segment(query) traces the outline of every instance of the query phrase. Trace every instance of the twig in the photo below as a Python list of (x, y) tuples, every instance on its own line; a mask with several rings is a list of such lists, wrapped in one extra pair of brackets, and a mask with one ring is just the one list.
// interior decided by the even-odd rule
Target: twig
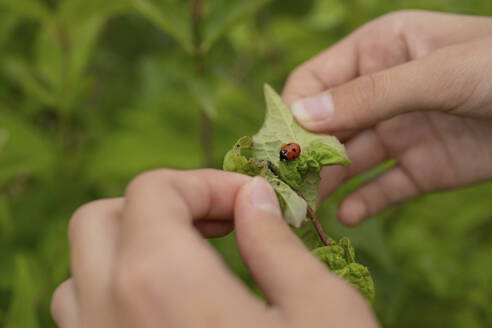
[[(194, 49), (193, 50), (193, 55), (195, 63), (195, 72), (198, 78), (204, 76), (206, 72), (203, 54), (201, 47), (202, 37), (200, 27), (202, 21), (204, 0), (193, 0), (191, 6), (191, 13)], [(213, 156), (212, 131), (213, 129), (211, 120), (202, 109), (201, 116), (201, 131), (200, 135), (204, 158), (204, 167), (213, 167)]]
[(328, 246), (332, 246), (320, 222), (311, 206), (310, 206), (301, 192), (297, 191), (296, 191), (298, 195), (306, 201), (307, 207), (307, 211), (309, 215), (320, 238), (324, 245)]

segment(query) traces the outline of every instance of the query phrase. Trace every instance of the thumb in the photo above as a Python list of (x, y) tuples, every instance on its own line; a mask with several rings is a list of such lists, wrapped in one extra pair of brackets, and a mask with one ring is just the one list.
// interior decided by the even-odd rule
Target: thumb
[(401, 114), (414, 111), (438, 111), (471, 116), (492, 117), (492, 110), (487, 113), (476, 109), (481, 105), (490, 103), (490, 95), (490, 91), (485, 90), (485, 86), (480, 86), (480, 81), (484, 80), (484, 70), (492, 71), (490, 61), (484, 56), (485, 52), (470, 53), (470, 44), (465, 51), (461, 45), (442, 49), (429, 56), (371, 74), (365, 75), (321, 93), (308, 98), (301, 99), (291, 105), (291, 109), (298, 122), (308, 129), (318, 132), (339, 132), (355, 130), (367, 127)]
[(303, 302), (298, 298), (304, 295), (311, 295), (307, 290), (312, 286), (313, 293), (318, 293), (321, 285), (331, 282), (343, 291), (346, 286), (341, 280), (334, 276), (329, 274), (319, 261), (308, 251), (299, 239), (295, 236), (282, 218), (277, 199), (271, 186), (263, 179), (256, 176), (251, 182), (243, 187), (237, 197), (235, 204), (235, 220), (236, 236), (241, 256), (267, 299), (271, 304), (286, 308), (294, 308)]

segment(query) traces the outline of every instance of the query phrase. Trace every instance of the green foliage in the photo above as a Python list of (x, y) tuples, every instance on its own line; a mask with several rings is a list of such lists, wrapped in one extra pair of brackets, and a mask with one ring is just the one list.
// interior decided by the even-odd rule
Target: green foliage
[[(336, 138), (331, 136), (314, 134), (301, 127), (295, 120), (289, 109), (283, 102), (280, 97), (269, 85), (265, 85), (265, 95), (267, 106), (265, 120), (261, 129), (252, 137), (242, 137), (225, 156), (223, 166), (224, 170), (236, 172), (253, 176), (259, 175), (265, 178), (272, 186), (278, 196), (283, 215), (286, 221), (295, 227), (299, 228), (306, 218), (307, 202), (313, 209), (317, 209), (318, 189), (320, 178), (320, 172), (323, 166), (341, 164), (346, 165), (350, 163), (345, 153), (345, 149)], [(299, 144), (302, 150), (298, 158), (289, 162), (280, 161), (279, 152), (282, 146), (291, 142)], [(302, 193), (304, 199), (298, 195), (297, 191)]]
[[(200, 44), (194, 44), (189, 1), (167, 0), (0, 0), (0, 327), (53, 327), (49, 312), (49, 302), (55, 287), (69, 276), (68, 243), (66, 233), (68, 220), (77, 207), (93, 199), (121, 195), (127, 183), (141, 171), (158, 167), (197, 168), (201, 166), (205, 152), (212, 153), (215, 167), (221, 167), (223, 156), (240, 136), (255, 134), (264, 117), (261, 83), (266, 80), (279, 90), (294, 67), (326, 48), (367, 21), (390, 11), (408, 8), (432, 9), (458, 13), (492, 15), (492, 3), (487, 0), (464, 1), (460, 0), (360, 0), (350, 1), (328, 0), (207, 0), (203, 9)], [(353, 229), (341, 227), (334, 219), (338, 203), (346, 193), (380, 172), (385, 168), (350, 181), (320, 207), (318, 214), (327, 232), (336, 240), (346, 235), (357, 250), (357, 260), (371, 271), (377, 291), (373, 306), (385, 327), (489, 327), (492, 320), (491, 242), (492, 185), (485, 184), (458, 191), (422, 197), (392, 210)], [(233, 235), (212, 241), (232, 270), (254, 291), (258, 290), (238, 254)], [(311, 224), (295, 230), (310, 248), (319, 247), (319, 240)], [(209, 149), (202, 145), (202, 111), (214, 120)], [(197, 52), (202, 57), (203, 75), (197, 75)], [(285, 198), (285, 204), (295, 204), (296, 199)], [(308, 153), (309, 145), (303, 145), (303, 152)], [(282, 181), (286, 190), (293, 189)]]
[(337, 242), (332, 241), (332, 246), (326, 246), (314, 249), (313, 254), (319, 258), (325, 265), (336, 274), (349, 282), (363, 294), (367, 301), (373, 302), (375, 296), (374, 283), (367, 267), (355, 262), (355, 252), (348, 238), (344, 237)]

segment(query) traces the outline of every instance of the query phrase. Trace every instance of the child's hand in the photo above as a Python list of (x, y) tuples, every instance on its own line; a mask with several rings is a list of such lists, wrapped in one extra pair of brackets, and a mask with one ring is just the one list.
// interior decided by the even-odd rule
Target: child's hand
[(353, 225), (393, 204), (423, 193), (457, 187), (492, 179), (492, 19), (476, 17), (410, 11), (390, 14), (369, 23), (329, 49), (299, 67), (291, 74), (283, 93), (284, 100), (291, 105), (293, 113), (301, 124), (310, 130), (334, 134), (346, 141), (347, 152), (353, 164), (347, 167), (331, 167), (322, 172), (321, 196), (326, 196), (345, 180), (370, 169), (390, 158), (398, 160), (396, 166), (352, 193), (341, 204), (338, 216), (343, 224)]
[[(347, 283), (330, 272), (306, 249), (281, 218), (277, 199), (271, 188), (263, 179), (212, 170), (182, 171), (158, 170), (143, 174), (130, 183), (124, 198), (101, 200), (85, 205), (74, 214), (69, 227), (72, 278), (61, 285), (54, 294), (52, 305), (53, 316), (60, 327), (160, 327), (175, 328), (198, 327), (321, 327), (328, 324), (334, 327), (377, 327), (376, 321), (363, 298)], [(268, 305), (256, 298), (226, 267), (211, 246), (202, 237), (221, 236), (231, 230), (233, 215), (241, 255), (267, 299)]]

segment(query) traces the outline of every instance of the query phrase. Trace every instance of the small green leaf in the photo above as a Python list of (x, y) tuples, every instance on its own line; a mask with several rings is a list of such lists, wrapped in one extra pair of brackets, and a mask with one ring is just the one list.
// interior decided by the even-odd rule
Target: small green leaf
[(190, 20), (185, 7), (179, 2), (171, 0), (134, 0), (134, 6), (142, 15), (155, 24), (161, 29), (172, 37), (188, 52), (192, 52), (193, 48), (192, 43), (191, 29), (189, 23)]
[(313, 250), (313, 254), (317, 257), (331, 270), (336, 274), (349, 282), (362, 293), (365, 298), (371, 303), (373, 302), (375, 295), (374, 282), (367, 268), (364, 266), (355, 262), (355, 252), (348, 238), (343, 237), (336, 244), (333, 240), (331, 246), (325, 246)]
[(41, 21), (45, 21), (49, 20), (52, 16), (50, 10), (46, 6), (41, 0), (0, 0), (0, 5), (5, 7), (20, 15), (33, 19)]
[(35, 304), (37, 291), (37, 287), (31, 273), (31, 266), (27, 257), (18, 254), (15, 259), (15, 270), (13, 292), (13, 298), (10, 304), (7, 314), (5, 328), (10, 328), (27, 327), (34, 328), (39, 327)]
[(272, 0), (222, 0), (220, 1), (215, 1), (214, 9), (213, 7), (209, 16), (205, 18), (203, 29), (204, 39), (202, 45), (202, 49), (206, 51), (227, 31), (229, 30), (232, 25), (238, 22), (243, 18), (253, 14), (262, 7)]

